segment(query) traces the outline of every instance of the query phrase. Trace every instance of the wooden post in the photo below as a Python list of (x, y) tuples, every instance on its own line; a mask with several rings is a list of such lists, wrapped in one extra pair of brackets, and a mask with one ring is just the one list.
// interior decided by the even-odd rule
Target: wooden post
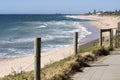
[(118, 22), (118, 29), (120, 29), (120, 22)]
[(117, 47), (119, 47), (119, 31), (117, 29)]
[(74, 42), (73, 40), (74, 48), (74, 53), (77, 54), (78, 52), (77, 48), (78, 40), (78, 32), (75, 32), (74, 35)]
[(118, 33), (118, 47), (120, 47), (120, 41), (119, 43), (120, 39), (120, 32), (119, 29), (117, 35)]
[(116, 30), (116, 47), (119, 47), (120, 45), (120, 41), (119, 43), (120, 37), (120, 30), (118, 30), (120, 29)]
[(119, 34), (120, 34), (119, 30), (120, 28), (120, 22), (118, 22), (118, 26), (117, 35), (117, 47), (119, 47), (120, 45), (120, 41), (119, 43), (120, 38)]
[(116, 31), (115, 38), (116, 36), (115, 41), (115, 46), (117, 49), (118, 46), (116, 45), (118, 44), (117, 40), (118, 42), (117, 37), (118, 37), (117, 34), (117, 29)]
[(99, 35), (99, 46), (102, 47), (102, 30), (100, 28)]
[(40, 57), (41, 51), (41, 38), (36, 38), (34, 42), (34, 46), (35, 60), (35, 69), (34, 76), (34, 80), (40, 80), (40, 76), (41, 64), (40, 58), (41, 56)]
[(113, 31), (114, 30), (110, 29), (110, 44), (109, 42), (110, 46), (109, 44), (110, 48), (113, 48), (113, 38), (112, 40), (113, 36)]

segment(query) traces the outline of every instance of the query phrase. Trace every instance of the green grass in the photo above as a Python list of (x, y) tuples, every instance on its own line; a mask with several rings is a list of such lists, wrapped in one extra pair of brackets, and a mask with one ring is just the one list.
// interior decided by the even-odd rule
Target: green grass
[(10, 75), (3, 77), (5, 78), (0, 78), (0, 80), (34, 80), (33, 73), (33, 71), (29, 71), (31, 72), (24, 72), (12, 75), (11, 73)]
[(89, 48), (80, 50), (80, 54), (82, 53), (89, 52), (93, 52), (91, 51), (95, 50), (99, 48), (98, 44), (94, 46)]

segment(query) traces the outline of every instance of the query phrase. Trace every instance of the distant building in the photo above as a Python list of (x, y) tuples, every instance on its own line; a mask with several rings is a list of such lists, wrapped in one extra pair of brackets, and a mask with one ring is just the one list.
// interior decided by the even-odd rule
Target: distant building
[(96, 12), (96, 15), (99, 15), (103, 13), (103, 11), (100, 11)]
[(100, 12), (95, 13), (98, 15), (103, 14)]

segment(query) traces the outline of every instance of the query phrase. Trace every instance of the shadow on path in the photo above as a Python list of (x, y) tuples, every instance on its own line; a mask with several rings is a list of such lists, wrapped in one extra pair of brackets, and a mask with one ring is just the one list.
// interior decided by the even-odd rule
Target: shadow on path
[(99, 67), (110, 66), (106, 64), (107, 65), (91, 65), (91, 67)]

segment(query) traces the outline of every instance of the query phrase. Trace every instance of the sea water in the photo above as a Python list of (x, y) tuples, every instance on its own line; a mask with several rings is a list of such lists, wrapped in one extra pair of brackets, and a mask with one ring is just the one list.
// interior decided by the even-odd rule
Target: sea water
[(53, 49), (57, 49), (59, 48), (68, 46), (72, 44), (73, 38), (73, 33), (75, 32), (79, 32), (79, 40), (80, 40), (86, 37), (86, 36), (91, 34), (91, 32), (86, 29), (88, 28), (86, 28), (79, 23), (85, 21), (90, 21), (87, 19), (77, 19), (69, 17), (72, 15), (67, 16), (69, 15), (49, 14), (43, 14), (39, 15), (35, 14), (20, 14), (22, 15), (14, 14), (3, 14), (5, 15), (0, 15), (0, 58), (4, 58), (15, 57), (23, 56), (31, 54), (33, 54), (34, 48), (34, 38), (39, 37), (43, 38), (42, 39), (42, 51), (48, 51)]

